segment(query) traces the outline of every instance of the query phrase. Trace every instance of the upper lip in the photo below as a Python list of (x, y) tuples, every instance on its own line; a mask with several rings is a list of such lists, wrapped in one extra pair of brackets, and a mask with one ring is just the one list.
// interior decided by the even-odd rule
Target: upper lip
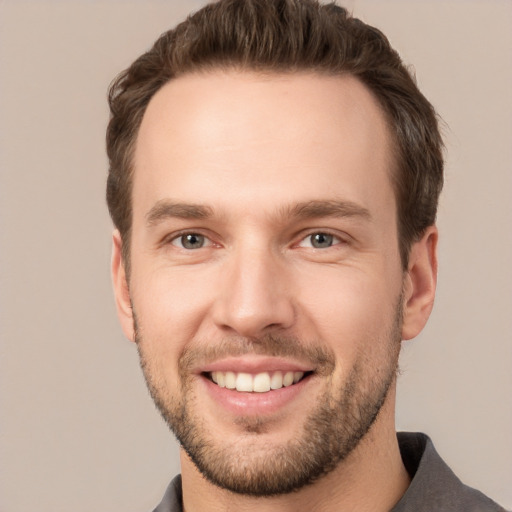
[(282, 371), (287, 372), (292, 371), (296, 372), (300, 371), (305, 372), (309, 372), (314, 370), (311, 364), (304, 363), (287, 359), (274, 357), (251, 355), (252, 356), (232, 357), (226, 357), (205, 365), (197, 369), (197, 373), (208, 373), (216, 371), (221, 371), (225, 372), (230, 371), (237, 373), (245, 373), (256, 374), (264, 372)]

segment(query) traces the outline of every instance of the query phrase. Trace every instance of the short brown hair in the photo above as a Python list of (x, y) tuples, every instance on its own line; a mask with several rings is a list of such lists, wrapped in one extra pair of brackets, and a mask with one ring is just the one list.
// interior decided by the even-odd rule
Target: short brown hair
[(383, 33), (349, 14), (347, 10), (334, 4), (321, 4), (316, 0), (221, 0), (206, 6), (160, 37), (149, 51), (142, 55), (111, 84), (109, 94), (111, 116), (107, 131), (107, 151), (110, 165), (107, 186), (107, 203), (114, 223), (121, 233), (125, 264), (129, 265), (129, 249), (132, 218), (131, 197), (133, 168), (132, 164), (135, 141), (146, 107), (153, 96), (165, 83), (185, 73), (223, 68), (235, 68), (278, 73), (308, 70), (331, 75), (349, 74), (359, 79), (375, 95), (387, 117), (394, 142), (396, 163), (392, 176), (396, 196), (400, 255), (405, 269), (412, 243), (420, 238), (426, 229), (435, 222), (438, 200), (443, 182), (443, 145), (435, 110), (419, 90), (415, 81)]

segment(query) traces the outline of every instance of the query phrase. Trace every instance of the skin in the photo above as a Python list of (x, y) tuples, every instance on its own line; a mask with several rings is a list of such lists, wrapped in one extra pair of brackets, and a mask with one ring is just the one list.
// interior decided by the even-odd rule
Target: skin
[[(114, 233), (112, 269), (119, 319), (127, 337), (135, 341), (134, 310), (137, 316), (139, 350), (145, 358), (146, 372), (163, 400), (176, 406), (187, 396), (192, 418), (207, 426), (208, 440), (215, 446), (233, 446), (233, 459), (240, 465), (264, 457), (271, 460), (273, 450), (300, 437), (308, 414), (323, 397), (336, 398), (347, 383), (355, 367), (362, 387), (377, 382), (384, 369), (395, 365), (401, 339), (410, 339), (420, 333), (431, 311), (435, 293), (437, 229), (433, 226), (412, 246), (407, 271), (402, 270), (398, 248), (396, 205), (390, 175), (394, 163), (389, 130), (378, 103), (362, 84), (352, 77), (329, 77), (312, 73), (280, 75), (221, 70), (183, 76), (164, 86), (150, 102), (138, 135), (134, 160), (133, 219), (130, 278), (128, 283), (122, 259), (120, 234)], [(327, 475), (291, 494), (262, 498), (233, 493), (208, 482), (183, 450), (181, 456), (185, 510), (271, 510), (276, 511), (389, 510), (402, 496), (410, 482), (399, 455), (394, 426), (395, 384), (394, 378), (378, 417), (354, 450)], [(308, 347), (321, 346), (334, 358), (332, 370), (315, 372), (293, 397), (271, 410), (257, 403), (252, 409), (227, 408), (209, 390), (210, 383), (198, 371), (213, 361), (201, 360), (201, 355), (226, 343), (233, 351), (240, 340), (251, 347), (242, 357), (247, 365), (264, 357), (261, 340), (270, 335), (299, 341)], [(204, 235), (205, 245), (194, 250), (182, 247), (183, 232)], [(313, 233), (333, 234), (332, 245), (320, 248), (312, 246)], [(184, 354), (198, 354), (193, 366), (179, 366)], [(288, 354), (280, 357), (292, 364), (308, 364), (308, 360)], [(297, 205), (313, 205), (314, 214), (297, 215)]]

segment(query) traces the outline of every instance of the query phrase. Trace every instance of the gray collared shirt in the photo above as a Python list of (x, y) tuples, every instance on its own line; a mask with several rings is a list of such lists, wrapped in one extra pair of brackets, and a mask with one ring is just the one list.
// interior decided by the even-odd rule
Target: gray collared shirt
[[(407, 433), (403, 432), (397, 434), (402, 458), (405, 466), (411, 477), (411, 483), (406, 492), (390, 512), (506, 512), (504, 508), (500, 506), (478, 491), (463, 484), (450, 469), (437, 453), (429, 437), (421, 433)], [(181, 476), (179, 475), (170, 482), (162, 501), (153, 512), (183, 512)]]

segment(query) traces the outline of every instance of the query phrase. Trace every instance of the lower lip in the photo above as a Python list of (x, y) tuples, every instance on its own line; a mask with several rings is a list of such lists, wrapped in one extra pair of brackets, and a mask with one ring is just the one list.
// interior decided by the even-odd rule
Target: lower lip
[(296, 399), (299, 394), (303, 392), (305, 388), (311, 380), (312, 376), (308, 375), (297, 383), (290, 386), (262, 393), (254, 392), (239, 392), (235, 390), (220, 387), (204, 376), (200, 376), (204, 382), (208, 392), (215, 402), (216, 402), (229, 412), (239, 416), (267, 415), (275, 413)]

